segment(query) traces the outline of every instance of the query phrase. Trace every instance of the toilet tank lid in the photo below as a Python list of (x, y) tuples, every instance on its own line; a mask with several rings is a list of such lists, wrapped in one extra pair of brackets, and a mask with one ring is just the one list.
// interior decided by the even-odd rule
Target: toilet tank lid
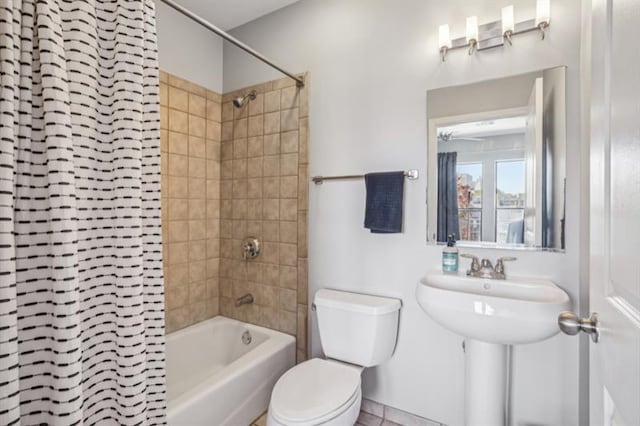
[(328, 289), (321, 289), (316, 292), (314, 301), (315, 305), (330, 308), (373, 315), (379, 315), (398, 311), (401, 307), (401, 302), (399, 299), (362, 294)]

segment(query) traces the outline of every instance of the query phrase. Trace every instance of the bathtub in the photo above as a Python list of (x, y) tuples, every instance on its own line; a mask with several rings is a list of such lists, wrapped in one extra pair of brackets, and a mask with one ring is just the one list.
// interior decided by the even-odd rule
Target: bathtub
[(272, 330), (218, 316), (211, 319), (169, 334), (166, 339), (167, 375), (167, 417), (169, 426), (216, 426), (220, 425), (239, 426), (248, 425), (267, 410), (273, 386), (279, 377), (295, 364), (295, 339), (291, 336)]

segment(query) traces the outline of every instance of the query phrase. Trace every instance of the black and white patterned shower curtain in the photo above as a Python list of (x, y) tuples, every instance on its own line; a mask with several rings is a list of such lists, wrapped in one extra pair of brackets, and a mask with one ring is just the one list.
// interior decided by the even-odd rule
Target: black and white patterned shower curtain
[(152, 0), (1, 0), (0, 5), (0, 425), (23, 424), (152, 424), (165, 423), (164, 320), (160, 208), (160, 170), (158, 76), (154, 5)]

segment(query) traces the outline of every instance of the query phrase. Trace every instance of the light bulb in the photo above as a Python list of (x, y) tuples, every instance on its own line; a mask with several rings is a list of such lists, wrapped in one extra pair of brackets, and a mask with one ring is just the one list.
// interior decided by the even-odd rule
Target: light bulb
[(467, 43), (478, 42), (478, 25), (477, 16), (471, 16), (466, 18), (466, 39)]
[(468, 54), (473, 56), (478, 46), (478, 25), (476, 16), (471, 16), (466, 18), (466, 40), (469, 47)]
[(509, 33), (513, 33), (515, 28), (514, 21), (514, 5), (510, 5), (502, 8), (502, 34), (504, 35)]
[(547, 26), (550, 21), (550, 0), (537, 0), (536, 9), (536, 16), (535, 25), (538, 26), (542, 25)]
[(439, 30), (439, 48), (451, 48), (452, 44), (450, 36), (450, 31), (448, 23), (443, 25), (440, 25)]

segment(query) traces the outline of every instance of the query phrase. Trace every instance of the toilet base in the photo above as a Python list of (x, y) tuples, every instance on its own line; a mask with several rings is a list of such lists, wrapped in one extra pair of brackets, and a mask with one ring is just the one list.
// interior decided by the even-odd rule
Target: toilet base
[(362, 398), (362, 394), (361, 390), (358, 390), (358, 396), (354, 402), (345, 410), (336, 416), (319, 423), (308, 422), (283, 423), (272, 417), (271, 406), (269, 409), (267, 416), (267, 426), (320, 426), (318, 425), (327, 426), (353, 426), (357, 421), (360, 411)]

